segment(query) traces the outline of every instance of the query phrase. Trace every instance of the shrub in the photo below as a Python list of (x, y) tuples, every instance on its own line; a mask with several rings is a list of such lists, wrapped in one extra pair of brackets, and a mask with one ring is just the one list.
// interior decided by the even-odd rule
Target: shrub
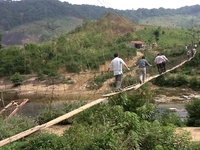
[(17, 142), (10, 144), (12, 145), (7, 145), (0, 150), (3, 150), (22, 150), (56, 150), (67, 149), (67, 141), (66, 141), (61, 137), (58, 136), (54, 134), (42, 133), (44, 134), (39, 133), (39, 134), (29, 137), (25, 139), (21, 142)]
[(185, 107), (188, 113), (188, 118), (187, 125), (190, 126), (200, 126), (200, 114), (199, 116), (200, 112), (200, 101), (199, 99), (195, 99), (190, 103), (185, 105)]
[(191, 88), (198, 91), (200, 90), (200, 80), (198, 78), (194, 77), (192, 77), (189, 82), (190, 82), (190, 88)]
[[(65, 114), (77, 108), (78, 108), (84, 104), (86, 102), (78, 102), (80, 103), (73, 102), (69, 102), (67, 103), (63, 103), (63, 106), (58, 107), (57, 105), (57, 107), (53, 107), (53, 105), (49, 104), (40, 114), (38, 118), (38, 123), (41, 124), (45, 123), (52, 120)], [(65, 120), (64, 120), (58, 124), (71, 124), (73, 121), (73, 117)]]
[(23, 78), (20, 74), (21, 73), (16, 72), (15, 74), (11, 76), (10, 80), (12, 81), (14, 87), (21, 85), (24, 79)]
[(0, 124), (0, 140), (2, 140), (9, 137), (26, 130), (36, 125), (33, 121), (25, 117), (15, 116), (11, 117), (13, 118), (9, 118), (5, 120), (4, 121), (1, 117), (0, 120), (1, 123)]

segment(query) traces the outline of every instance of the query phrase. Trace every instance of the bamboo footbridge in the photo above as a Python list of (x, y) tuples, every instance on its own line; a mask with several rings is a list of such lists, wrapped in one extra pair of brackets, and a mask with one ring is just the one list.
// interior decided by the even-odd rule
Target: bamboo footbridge
[(54, 125), (75, 115), (87, 109), (104, 101), (108, 100), (109, 97), (124, 92), (131, 90), (135, 90), (137, 89), (147, 82), (158, 77), (175, 69), (183, 65), (187, 62), (191, 60), (195, 55), (194, 53), (194, 56), (190, 58), (189, 59), (184, 61), (178, 65), (170, 69), (166, 70), (166, 72), (152, 76), (146, 79), (146, 80), (143, 84), (139, 84), (133, 85), (123, 89), (123, 90), (119, 92), (111, 93), (103, 95), (101, 96), (104, 98), (100, 98), (87, 104), (80, 107), (59, 117), (52, 120), (44, 124), (36, 126), (32, 128), (22, 132), (10, 137), (5, 139), (1, 141), (0, 142), (0, 147), (12, 142), (16, 141), (20, 139), (36, 132)]

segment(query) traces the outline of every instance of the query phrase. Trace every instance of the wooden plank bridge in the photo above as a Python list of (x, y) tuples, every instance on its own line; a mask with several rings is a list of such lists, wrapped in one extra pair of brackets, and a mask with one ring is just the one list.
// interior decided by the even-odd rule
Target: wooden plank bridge
[(189, 59), (184, 61), (178, 65), (172, 68), (161, 74), (158, 74), (150, 77), (146, 79), (146, 81), (142, 84), (138, 84), (131, 86), (128, 87), (123, 89), (123, 90), (119, 92), (111, 93), (103, 95), (101, 96), (104, 98), (100, 98), (76, 109), (61, 116), (46, 123), (41, 125), (36, 126), (32, 128), (22, 132), (10, 137), (5, 139), (1, 141), (0, 142), (0, 147), (12, 142), (13, 142), (29, 135), (36, 132), (37, 131), (39, 131), (43, 129), (54, 125), (75, 115), (87, 109), (104, 101), (108, 100), (109, 97), (124, 92), (131, 90), (135, 90), (137, 89), (147, 82), (158, 77), (175, 69), (183, 65), (187, 62), (191, 60), (194, 56), (190, 58)]

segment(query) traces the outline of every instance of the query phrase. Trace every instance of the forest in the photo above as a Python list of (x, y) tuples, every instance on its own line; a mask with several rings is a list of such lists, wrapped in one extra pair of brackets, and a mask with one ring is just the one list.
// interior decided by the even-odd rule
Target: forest
[(148, 9), (126, 10), (117, 10), (109, 8), (90, 5), (72, 5), (66, 2), (61, 2), (57, 0), (43, 0), (45, 1), (33, 0), (15, 1), (9, 0), (0, 0), (0, 32), (3, 36), (2, 39), (1, 44), (6, 47), (14, 45), (22, 46), (26, 43), (39, 43), (48, 41), (72, 30), (76, 27), (82, 24), (84, 19), (95, 20), (99, 19), (104, 15), (109, 12), (115, 13), (128, 19), (132, 22), (137, 24), (144, 25), (148, 25), (168, 27), (177, 28), (189, 29), (193, 27), (198, 27), (200, 24), (200, 18), (199, 5), (189, 6), (184, 7), (176, 9), (166, 9), (162, 8), (156, 9)]

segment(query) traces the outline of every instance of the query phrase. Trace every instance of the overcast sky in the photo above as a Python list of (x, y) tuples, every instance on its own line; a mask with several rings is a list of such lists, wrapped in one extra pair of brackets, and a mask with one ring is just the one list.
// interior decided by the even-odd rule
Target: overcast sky
[(200, 0), (59, 0), (61, 1), (65, 1), (71, 4), (86, 4), (99, 6), (103, 6), (107, 8), (111, 8), (124, 10), (129, 9), (133, 9), (135, 10), (139, 8), (148, 8), (146, 9), (159, 8), (161, 7), (166, 8), (178, 8), (186, 6), (190, 6), (198, 4), (200, 4)]

